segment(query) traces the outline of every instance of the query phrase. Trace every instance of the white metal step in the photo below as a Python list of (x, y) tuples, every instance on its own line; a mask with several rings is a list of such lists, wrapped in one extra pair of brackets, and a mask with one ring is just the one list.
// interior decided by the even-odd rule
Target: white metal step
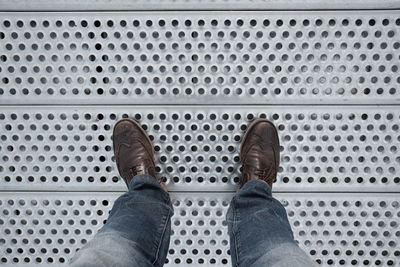
[(0, 108), (0, 153), (0, 179), (3, 189), (11, 190), (30, 189), (96, 191), (125, 190), (125, 184), (119, 177), (114, 160), (112, 145), (112, 132), (114, 124), (121, 118), (129, 117), (138, 119), (154, 141), (158, 170), (167, 182), (168, 189), (175, 191), (233, 191), (240, 176), (239, 148), (241, 137), (250, 120), (259, 117), (265, 117), (273, 120), (279, 131), (281, 150), (281, 165), (274, 191), (390, 191), (398, 192), (400, 184), (399, 171), (400, 111), (397, 106), (371, 106), (367, 108), (360, 106), (267, 106), (263, 107), (207, 106), (197, 107), (169, 106), (118, 106), (106, 107), (62, 106), (40, 107), (32, 106), (21, 109), (16, 106)]
[(0, 0), (0, 10), (13, 11), (57, 11), (61, 10), (68, 11), (102, 11), (113, 10), (117, 11), (126, 10), (180, 10), (184, 11), (189, 10), (291, 10), (340, 9), (394, 9), (400, 7), (400, 1), (396, 0), (387, 0), (383, 1), (373, 0), (332, 0), (328, 1), (322, 0), (290, 0), (286, 1), (274, 0), (111, 0), (87, 0), (83, 1), (75, 0), (13, 0), (15, 1)]
[(398, 11), (364, 11), (240, 12), (206, 12), (195, 11), (181, 13), (169, 12), (67, 13), (0, 13), (0, 104), (215, 104), (399, 104), (400, 15)]
[[(286, 208), (295, 237), (300, 247), (308, 254), (324, 266), (396, 266), (400, 263), (399, 256), (399, 236), (400, 204), (398, 196), (391, 194), (319, 194), (279, 193), (275, 195)], [(57, 193), (18, 193), (11, 192), (0, 194), (0, 225), (2, 232), (0, 239), (0, 263), (9, 266), (31, 266), (36, 263), (41, 266), (64, 265), (74, 255), (75, 251), (89, 241), (106, 220), (113, 201), (122, 193), (79, 193), (75, 192)], [(175, 214), (172, 219), (172, 233), (167, 266), (230, 266), (229, 244), (225, 216), (232, 194), (226, 193), (173, 193), (172, 197)]]

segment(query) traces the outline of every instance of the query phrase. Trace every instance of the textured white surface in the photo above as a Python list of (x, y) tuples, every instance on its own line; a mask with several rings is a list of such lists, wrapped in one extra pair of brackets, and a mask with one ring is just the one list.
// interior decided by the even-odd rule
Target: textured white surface
[[(285, 206), (296, 240), (305, 251), (324, 266), (397, 266), (399, 262), (399, 237), (400, 203), (398, 197), (392, 194), (319, 194), (279, 193), (275, 195)], [(2, 232), (0, 239), (0, 263), (10, 266), (21, 265), (29, 266), (33, 264), (48, 265), (63, 265), (73, 255), (75, 251), (91, 239), (107, 218), (108, 213), (114, 200), (118, 197), (119, 193), (94, 193), (89, 194), (72, 192), (67, 194), (51, 193), (3, 193), (0, 197), (0, 225)], [(229, 245), (225, 216), (232, 194), (228, 193), (172, 193), (172, 197), (175, 214), (172, 219), (172, 233), (167, 266), (186, 266), (190, 264), (197, 265), (230, 266)]]
[(70, 13), (0, 13), (0, 104), (173, 104), (335, 104), (399, 104), (400, 19), (398, 11), (286, 12), (198, 12), (166, 12)]
[(114, 10), (118, 11), (123, 10), (241, 10), (279, 10), (320, 9), (324, 10), (329, 9), (392, 9), (400, 7), (400, 0), (386, 0), (382, 1), (374, 0), (288, 0), (284, 1), (278, 0), (87, 0), (83, 1), (77, 0), (13, 0), (15, 1), (0, 0), (0, 10), (17, 11), (25, 10), (30, 11), (34, 10), (39, 11), (44, 10), (48, 11), (67, 10), (87, 10), (91, 11), (106, 10)]
[[(400, 212), (399, 208), (400, 78), (399, 74), (400, 44), (399, 40), (400, 18), (398, 10), (349, 11), (273, 11), (97, 12), (0, 12), (0, 266), (64, 265), (77, 249), (90, 240), (106, 219), (113, 202), (126, 189), (117, 172), (112, 150), (112, 129), (116, 121), (124, 117), (136, 118), (150, 134), (155, 144), (157, 166), (172, 193), (175, 211), (168, 265), (230, 266), (225, 214), (240, 174), (238, 152), (241, 135), (250, 121), (258, 117), (270, 118), (277, 125), (281, 143), (281, 166), (274, 188), (275, 195), (285, 205), (297, 240), (303, 249), (324, 266), (396, 266), (400, 265), (399, 232)], [(148, 9), (264, 9), (307, 9), (396, 7), (399, 1), (319, 1), (147, 1), (88, 1), (0, 1), (0, 10), (110, 10), (116, 6), (121, 10)]]
[(169, 191), (231, 191), (235, 189), (240, 173), (239, 148), (242, 134), (249, 122), (258, 117), (266, 117), (275, 123), (279, 131), (281, 150), (281, 165), (274, 191), (398, 191), (400, 158), (398, 145), (400, 141), (399, 130), (400, 113), (396, 106), (371, 106), (367, 108), (358, 106), (272, 106), (264, 107), (202, 106), (186, 107), (182, 106), (94, 107), (73, 106), (55, 107), (27, 107), (24, 111), (14, 107), (3, 107), (0, 113), (0, 153), (0, 179), (3, 189), (14, 190), (22, 189), (71, 190), (87, 191), (96, 190), (125, 190), (125, 183), (119, 177), (113, 157), (112, 140), (113, 125), (120, 119), (126, 117), (136, 118), (150, 134), (155, 146), (159, 174), (166, 179)]

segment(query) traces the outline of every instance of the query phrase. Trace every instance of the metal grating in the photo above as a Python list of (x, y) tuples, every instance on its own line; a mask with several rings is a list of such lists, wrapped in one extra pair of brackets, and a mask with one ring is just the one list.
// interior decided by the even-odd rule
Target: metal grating
[(0, 13), (0, 104), (33, 104), (124, 104), (128, 103), (145, 104), (213, 104), (295, 104), (299, 103), (362, 104), (399, 104), (400, 15), (397, 11), (345, 11), (341, 12), (187, 12), (183, 14), (154, 12), (104, 13)]
[[(122, 117), (135, 117), (150, 134), (155, 144), (157, 165), (172, 192), (175, 214), (172, 221), (173, 231), (167, 266), (183, 265), (230, 266), (229, 246), (225, 218), (226, 211), (240, 173), (238, 151), (241, 135), (250, 121), (258, 117), (268, 117), (278, 126), (281, 143), (281, 167), (274, 187), (275, 195), (286, 207), (297, 242), (308, 254), (324, 266), (400, 266), (399, 196), (400, 86), (400, 15), (398, 10), (303, 11), (299, 9), (338, 9), (400, 8), (400, 1), (352, 0), (308, 0), (302, 1), (250, 0), (157, 0), (109, 1), (99, 0), (79, 1), (17, 0), (12, 2), (0, 0), (0, 10), (55, 11), (51, 12), (0, 12), (0, 266), (65, 265), (74, 252), (91, 239), (106, 219), (113, 202), (126, 188), (118, 176), (112, 152), (112, 127)], [(59, 12), (77, 10), (115, 10), (120, 12)]]
[(3, 189), (14, 190), (22, 189), (73, 190), (125, 190), (125, 184), (120, 179), (114, 162), (112, 144), (112, 127), (120, 118), (131, 117), (138, 119), (154, 140), (158, 170), (167, 182), (168, 190), (189, 191), (233, 191), (240, 175), (238, 151), (242, 134), (249, 122), (257, 117), (266, 117), (274, 121), (278, 128), (281, 142), (281, 165), (275, 189), (279, 191), (321, 191), (397, 191), (400, 183), (399, 170), (400, 112), (395, 106), (379, 107), (339, 107), (276, 106), (272, 107), (188, 107), (162, 106), (142, 107), (127, 107), (98, 108), (94, 107), (31, 107), (27, 110), (18, 110), (14, 107), (3, 107), (0, 113), (0, 153), (0, 179)]
[[(324, 266), (398, 266), (400, 259), (399, 241), (400, 237), (399, 223), (400, 217), (400, 203), (397, 196), (389, 194), (360, 194), (356, 196), (348, 194), (281, 194), (276, 195), (286, 207), (296, 240), (304, 250)], [(83, 193), (58, 194), (54, 193), (3, 193), (0, 198), (0, 224), (2, 231), (0, 238), (0, 263), (14, 266), (38, 264), (43, 265), (64, 265), (74, 252), (90, 240), (106, 219), (112, 203), (119, 194), (115, 193), (93, 193), (89, 196)], [(230, 266), (229, 246), (225, 216), (232, 195), (217, 193), (181, 193), (172, 195), (175, 214), (172, 220), (173, 233), (171, 237), (171, 244), (166, 266), (208, 265), (223, 266)]]

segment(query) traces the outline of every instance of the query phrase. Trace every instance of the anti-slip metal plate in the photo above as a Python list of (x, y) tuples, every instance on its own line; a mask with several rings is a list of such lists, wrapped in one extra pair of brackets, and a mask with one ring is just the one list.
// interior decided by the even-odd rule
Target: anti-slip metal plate
[(71, 13), (0, 13), (0, 104), (124, 104), (128, 103), (145, 104), (278, 104), (400, 104), (399, 90), (400, 80), (399, 72), (400, 44), (399, 40), (400, 18), (398, 11), (374, 11), (276, 12), (161, 12)]
[(57, 11), (61, 10), (65, 11), (72, 10), (78, 11), (83, 10), (97, 11), (102, 10), (113, 10), (117, 11), (126, 10), (235, 10), (239, 9), (248, 10), (265, 10), (279, 9), (277, 10), (306, 9), (312, 10), (319, 9), (379, 9), (400, 8), (400, 1), (396, 0), (387, 0), (383, 1), (373, 0), (332, 0), (328, 1), (324, 0), (293, 0), (289, 1), (269, 0), (128, 0), (86, 0), (84, 1), (74, 0), (14, 0), (14, 1), (0, 0), (0, 10), (15, 11)]
[[(302, 249), (323, 266), (399, 266), (400, 260), (399, 239), (400, 203), (397, 196), (390, 194), (282, 194), (275, 195), (285, 206), (296, 239)], [(52, 265), (56, 266), (65, 265), (78, 249), (91, 240), (97, 231), (104, 223), (118, 193), (78, 193), (74, 192), (64, 193), (10, 193), (0, 195), (0, 262), (4, 265), (11, 266)], [(173, 232), (166, 266), (231, 266), (229, 252), (229, 238), (227, 232), (225, 217), (232, 195), (221, 193), (179, 193), (172, 196), (175, 214), (172, 220), (172, 228)]]
[(113, 155), (112, 140), (113, 125), (120, 119), (128, 117), (137, 119), (149, 133), (154, 142), (156, 152), (157, 170), (166, 181), (169, 191), (231, 191), (235, 189), (240, 173), (239, 149), (241, 137), (249, 122), (259, 117), (266, 117), (275, 123), (279, 132), (281, 147), (281, 165), (274, 191), (400, 191), (399, 165), (400, 161), (399, 148), (400, 136), (399, 131), (400, 111), (398, 106), (360, 106), (356, 107), (342, 106), (271, 106), (267, 107), (209, 106), (196, 107), (174, 106), (148, 106), (78, 107), (67, 106), (47, 107), (26, 106), (22, 109), (16, 106), (1, 107), (0, 116), (0, 180), (3, 190), (76, 190), (82, 191), (113, 190), (125, 190), (125, 183), (120, 180)]

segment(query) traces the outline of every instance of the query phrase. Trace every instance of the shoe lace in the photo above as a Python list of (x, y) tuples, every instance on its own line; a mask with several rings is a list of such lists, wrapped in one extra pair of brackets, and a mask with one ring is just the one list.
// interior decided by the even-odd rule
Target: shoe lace
[(264, 180), (271, 180), (275, 179), (277, 172), (273, 165), (272, 165), (267, 168), (262, 169), (258, 169), (254, 172), (258, 177), (259, 179)]
[(130, 170), (132, 173), (132, 175), (135, 175), (140, 172), (144, 171), (144, 170), (142, 165), (136, 165), (138, 166), (134, 166), (130, 168)]

